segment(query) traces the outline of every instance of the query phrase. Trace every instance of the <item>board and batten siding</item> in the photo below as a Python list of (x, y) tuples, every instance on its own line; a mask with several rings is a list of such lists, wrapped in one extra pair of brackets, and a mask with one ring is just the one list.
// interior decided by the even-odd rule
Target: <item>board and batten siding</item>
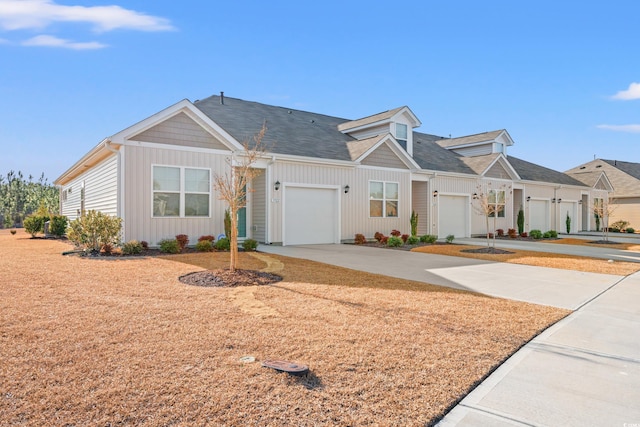
[(186, 151), (147, 147), (125, 146), (125, 163), (124, 167), (126, 191), (124, 201), (124, 235), (126, 240), (134, 239), (147, 241), (151, 246), (156, 246), (160, 240), (167, 238), (173, 238), (178, 234), (187, 234), (192, 245), (201, 235), (217, 235), (224, 232), (224, 211), (227, 203), (218, 199), (218, 195), (211, 184), (210, 205), (210, 217), (194, 218), (153, 218), (152, 213), (153, 198), (152, 179), (152, 165), (205, 168), (210, 169), (210, 177), (212, 181), (216, 173), (223, 173), (226, 166), (225, 155), (192, 151)]
[[(410, 232), (409, 221), (411, 213), (411, 176), (410, 171), (374, 169), (362, 167), (312, 165), (306, 164), (277, 161), (271, 167), (272, 182), (280, 181), (283, 186), (279, 191), (275, 191), (271, 182), (267, 186), (269, 205), (270, 243), (282, 243), (282, 217), (283, 213), (282, 198), (282, 193), (286, 184), (301, 186), (307, 185), (332, 186), (339, 186), (340, 208), (340, 240), (352, 241), (356, 233), (364, 234), (367, 238), (371, 238), (378, 231), (387, 235), (395, 228), (405, 233)], [(369, 218), (369, 184), (371, 180), (377, 181), (398, 182), (399, 189), (398, 217), (390, 218)], [(344, 188), (348, 184), (350, 188), (349, 192), (345, 195)], [(308, 225), (313, 228), (313, 223)]]
[(248, 234), (251, 234), (253, 239), (263, 243), (266, 242), (266, 213), (267, 201), (266, 196), (267, 192), (266, 179), (266, 171), (261, 171), (258, 175), (254, 177), (251, 186), (252, 190), (249, 195), (251, 199), (251, 205), (247, 208), (251, 210), (251, 220), (253, 230)]
[(61, 203), (61, 214), (65, 216), (71, 221), (76, 219), (81, 209), (81, 190), (84, 185), (85, 201), (84, 207), (85, 211), (95, 210), (113, 216), (119, 215), (118, 206), (118, 156), (114, 154), (89, 170), (85, 173), (78, 176), (69, 183), (61, 188), (62, 192), (67, 191), (67, 201)]
[(417, 231), (419, 236), (427, 234), (429, 230), (429, 223), (430, 219), (429, 210), (428, 183), (425, 181), (414, 181), (412, 184), (412, 210), (418, 214), (418, 226)]
[(490, 154), (493, 152), (493, 147), (491, 143), (484, 144), (470, 147), (462, 147), (453, 149), (453, 151), (459, 154), (467, 157), (471, 157)]

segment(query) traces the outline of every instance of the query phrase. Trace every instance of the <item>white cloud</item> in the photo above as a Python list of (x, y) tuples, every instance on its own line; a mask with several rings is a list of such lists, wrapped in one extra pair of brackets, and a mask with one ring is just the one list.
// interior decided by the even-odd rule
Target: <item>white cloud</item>
[(39, 35), (21, 43), (25, 46), (53, 47), (77, 50), (88, 50), (105, 48), (107, 45), (97, 42), (73, 42), (69, 40), (63, 39), (48, 35)]
[(605, 124), (596, 126), (600, 129), (615, 131), (619, 132), (636, 133), (640, 133), (640, 124), (620, 125), (608, 125)]
[(640, 83), (632, 82), (627, 90), (620, 91), (611, 97), (612, 99), (621, 100), (629, 100), (640, 99)]
[(154, 16), (131, 10), (125, 9), (117, 5), (103, 6), (76, 6), (60, 5), (51, 0), (0, 0), (0, 28), (7, 30), (36, 29), (42, 29), (55, 22), (67, 22), (88, 23), (92, 25), (94, 30), (100, 32), (109, 31), (117, 29), (127, 29), (143, 31), (166, 31), (175, 29), (168, 19)]

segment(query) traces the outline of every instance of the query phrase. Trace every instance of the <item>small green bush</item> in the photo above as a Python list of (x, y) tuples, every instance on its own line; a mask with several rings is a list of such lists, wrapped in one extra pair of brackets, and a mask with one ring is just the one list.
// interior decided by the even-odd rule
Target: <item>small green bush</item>
[(420, 238), (412, 235), (413, 236), (409, 236), (406, 243), (407, 243), (410, 245), (415, 245), (419, 243), (420, 242)]
[(553, 230), (550, 230), (543, 234), (545, 234), (545, 238), (557, 238), (558, 236), (558, 235), (557, 231)]
[(143, 249), (142, 245), (139, 241), (135, 240), (131, 240), (127, 242), (125, 242), (122, 246), (122, 253), (125, 255), (130, 255), (139, 254), (141, 253)]
[(387, 240), (387, 246), (392, 247), (399, 247), (403, 245), (404, 244), (403, 239), (397, 236), (390, 236)]
[(58, 215), (52, 215), (50, 218), (49, 229), (49, 233), (57, 237), (62, 237), (66, 232), (68, 224), (68, 220), (66, 216)]
[(617, 232), (620, 232), (628, 227), (629, 223), (628, 221), (624, 220), (620, 220), (615, 222), (610, 226), (610, 230)]
[(227, 238), (221, 238), (216, 242), (214, 246), (216, 250), (225, 251), (230, 250), (230, 240)]
[(626, 229), (626, 233), (632, 234), (635, 233), (635, 229), (631, 227), (627, 227)]
[(25, 230), (26, 231), (31, 234), (32, 238), (36, 236), (36, 234), (44, 232), (44, 224), (48, 219), (48, 217), (33, 215), (26, 218), (23, 223)]
[(447, 235), (445, 239), (447, 243), (452, 243), (455, 238), (455, 236), (451, 234), (449, 235)]
[(549, 231), (545, 232), (544, 232), (542, 236), (545, 239), (551, 238), (551, 235)]
[(84, 250), (89, 250), (98, 252), (107, 245), (114, 247), (119, 244), (122, 223), (122, 219), (117, 217), (111, 216), (95, 210), (91, 210), (70, 223), (67, 235), (68, 239), (76, 245)]
[(420, 242), (432, 244), (436, 242), (437, 240), (437, 236), (435, 235), (431, 235), (427, 234), (420, 237)]
[(542, 230), (534, 229), (532, 230), (530, 230), (529, 235), (531, 238), (538, 240), (543, 238), (543, 233), (540, 231)]
[(179, 253), (180, 251), (180, 247), (179, 242), (175, 239), (164, 239), (159, 242), (160, 251), (164, 253), (175, 254)]
[(254, 251), (256, 250), (258, 246), (258, 242), (256, 240), (252, 239), (247, 239), (243, 241), (243, 249), (246, 251)]
[(213, 250), (213, 246), (212, 241), (211, 241), (207, 239), (203, 239), (198, 241), (195, 246), (196, 250), (200, 252), (209, 252)]

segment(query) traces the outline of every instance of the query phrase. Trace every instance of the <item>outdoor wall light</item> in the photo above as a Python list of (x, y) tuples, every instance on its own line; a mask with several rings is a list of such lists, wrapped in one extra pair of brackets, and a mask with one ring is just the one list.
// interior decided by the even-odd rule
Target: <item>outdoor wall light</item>
[(276, 181), (274, 187), (275, 191), (278, 191), (280, 189), (280, 185), (281, 185), (280, 181)]
[(531, 198), (530, 196), (527, 196), (526, 199), (527, 202), (530, 202)]
[(433, 192), (433, 197), (437, 197), (438, 195), (438, 191), (436, 190), (434, 191)]
[(472, 199), (478, 199), (478, 195), (477, 193), (473, 193), (472, 197), (474, 198)]
[(347, 194), (349, 192), (350, 188), (349, 184), (348, 186), (347, 184), (344, 188), (344, 193)]
[(580, 205), (582, 205), (583, 201), (581, 200), (579, 200), (578, 203)]
[(554, 198), (550, 201), (553, 203), (556, 203), (556, 198)]
[(557, 201), (557, 203), (560, 203), (562, 200), (560, 197)]

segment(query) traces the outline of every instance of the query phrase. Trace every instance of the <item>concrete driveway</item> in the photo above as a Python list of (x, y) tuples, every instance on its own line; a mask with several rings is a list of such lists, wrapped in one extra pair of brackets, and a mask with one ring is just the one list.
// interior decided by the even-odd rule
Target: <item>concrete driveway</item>
[(384, 275), (477, 292), (492, 296), (570, 309), (576, 309), (620, 280), (622, 276), (607, 275), (503, 263), (499, 263), (473, 259), (349, 245), (262, 246), (259, 251), (316, 261)]
[(495, 296), (572, 309), (573, 313), (548, 329), (519, 350), (449, 412), (438, 425), (442, 427), (513, 426), (640, 426), (640, 278), (640, 273), (626, 277), (488, 262), (469, 259), (345, 245), (315, 245), (292, 247), (261, 246), (260, 251), (323, 262), (350, 268), (462, 289), (467, 289)]

